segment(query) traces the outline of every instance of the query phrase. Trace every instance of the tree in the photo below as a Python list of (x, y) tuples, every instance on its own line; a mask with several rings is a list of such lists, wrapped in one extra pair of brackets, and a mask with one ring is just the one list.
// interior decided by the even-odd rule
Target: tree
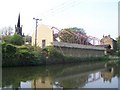
[(118, 56), (120, 56), (120, 35), (117, 39), (117, 46), (118, 52)]
[(11, 38), (10, 42), (15, 45), (20, 45), (24, 44), (24, 40), (23, 37), (17, 34), (14, 34)]
[(81, 28), (74, 27), (72, 28), (67, 28), (63, 29), (60, 33), (59, 31), (60, 37), (60, 41), (63, 42), (75, 43), (82, 44), (87, 44), (88, 42), (87, 43), (88, 38), (84, 36), (86, 36), (85, 30)]
[(120, 45), (120, 35), (117, 39), (117, 43), (119, 43)]
[(3, 27), (1, 30), (2, 35), (4, 36), (8, 36), (12, 35), (13, 31), (13, 28), (10, 26), (6, 27)]

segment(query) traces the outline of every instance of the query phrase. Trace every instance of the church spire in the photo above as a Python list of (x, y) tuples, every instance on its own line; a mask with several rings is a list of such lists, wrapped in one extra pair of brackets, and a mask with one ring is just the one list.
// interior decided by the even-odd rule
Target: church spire
[(20, 26), (20, 12), (18, 18), (17, 27), (15, 24), (15, 33), (18, 34), (22, 36), (22, 26)]
[(17, 27), (20, 27), (20, 13), (19, 13), (17, 25)]

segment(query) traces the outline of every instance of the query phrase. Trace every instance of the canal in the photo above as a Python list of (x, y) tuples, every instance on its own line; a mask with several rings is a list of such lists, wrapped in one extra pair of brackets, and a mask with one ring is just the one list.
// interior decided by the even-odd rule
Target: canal
[(52, 90), (55, 88), (60, 88), (60, 90), (62, 90), (65, 88), (102, 88), (118, 88), (118, 80), (120, 80), (120, 75), (118, 72), (118, 68), (120, 68), (116, 65), (114, 65), (107, 67), (105, 67), (105, 63), (101, 62), (99, 63), (89, 63), (75, 64), (57, 65), (46, 66), (24, 67), (5, 68), (2, 69), (2, 88), (18, 88), (16, 89), (23, 88), (51, 88), (51, 90)]

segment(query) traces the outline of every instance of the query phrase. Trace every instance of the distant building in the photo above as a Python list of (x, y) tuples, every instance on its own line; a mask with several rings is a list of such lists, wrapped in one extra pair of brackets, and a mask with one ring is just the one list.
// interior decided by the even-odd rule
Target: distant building
[(110, 37), (110, 35), (106, 36), (102, 36), (104, 37), (100, 40), (101, 45), (105, 46), (105, 49), (106, 47), (109, 51), (110, 52), (115, 52), (117, 49), (117, 41)]
[[(46, 25), (40, 24), (42, 25), (38, 25), (37, 31), (37, 35), (36, 46), (38, 46), (42, 48), (43, 48), (52, 44), (53, 40), (53, 30), (49, 27)], [(32, 36), (32, 44), (34, 47), (35, 43), (35, 31)]]
[(21, 36), (23, 36), (22, 33), (22, 26), (20, 26), (20, 14), (19, 14), (18, 18), (17, 27), (15, 24), (15, 33)]

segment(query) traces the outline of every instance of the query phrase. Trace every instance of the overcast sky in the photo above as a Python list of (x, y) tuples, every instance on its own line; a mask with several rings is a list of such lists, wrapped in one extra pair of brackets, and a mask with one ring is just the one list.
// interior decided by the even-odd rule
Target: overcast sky
[(0, 28), (7, 26), (10, 26), (14, 28), (17, 23), (18, 15), (20, 11), (21, 19), (21, 25), (23, 25), (23, 32), (24, 32), (26, 36), (27, 34), (32, 35), (32, 34), (35, 29), (35, 20), (33, 20), (33, 17), (38, 18), (43, 20), (38, 22), (38, 24), (42, 24), (40, 23), (50, 26), (54, 26), (58, 28), (64, 28), (75, 27), (82, 28), (86, 31), (87, 35), (98, 37), (100, 39), (101, 39), (103, 35), (111, 35), (111, 37), (115, 39), (118, 35), (118, 1), (120, 0), (0, 0)]

